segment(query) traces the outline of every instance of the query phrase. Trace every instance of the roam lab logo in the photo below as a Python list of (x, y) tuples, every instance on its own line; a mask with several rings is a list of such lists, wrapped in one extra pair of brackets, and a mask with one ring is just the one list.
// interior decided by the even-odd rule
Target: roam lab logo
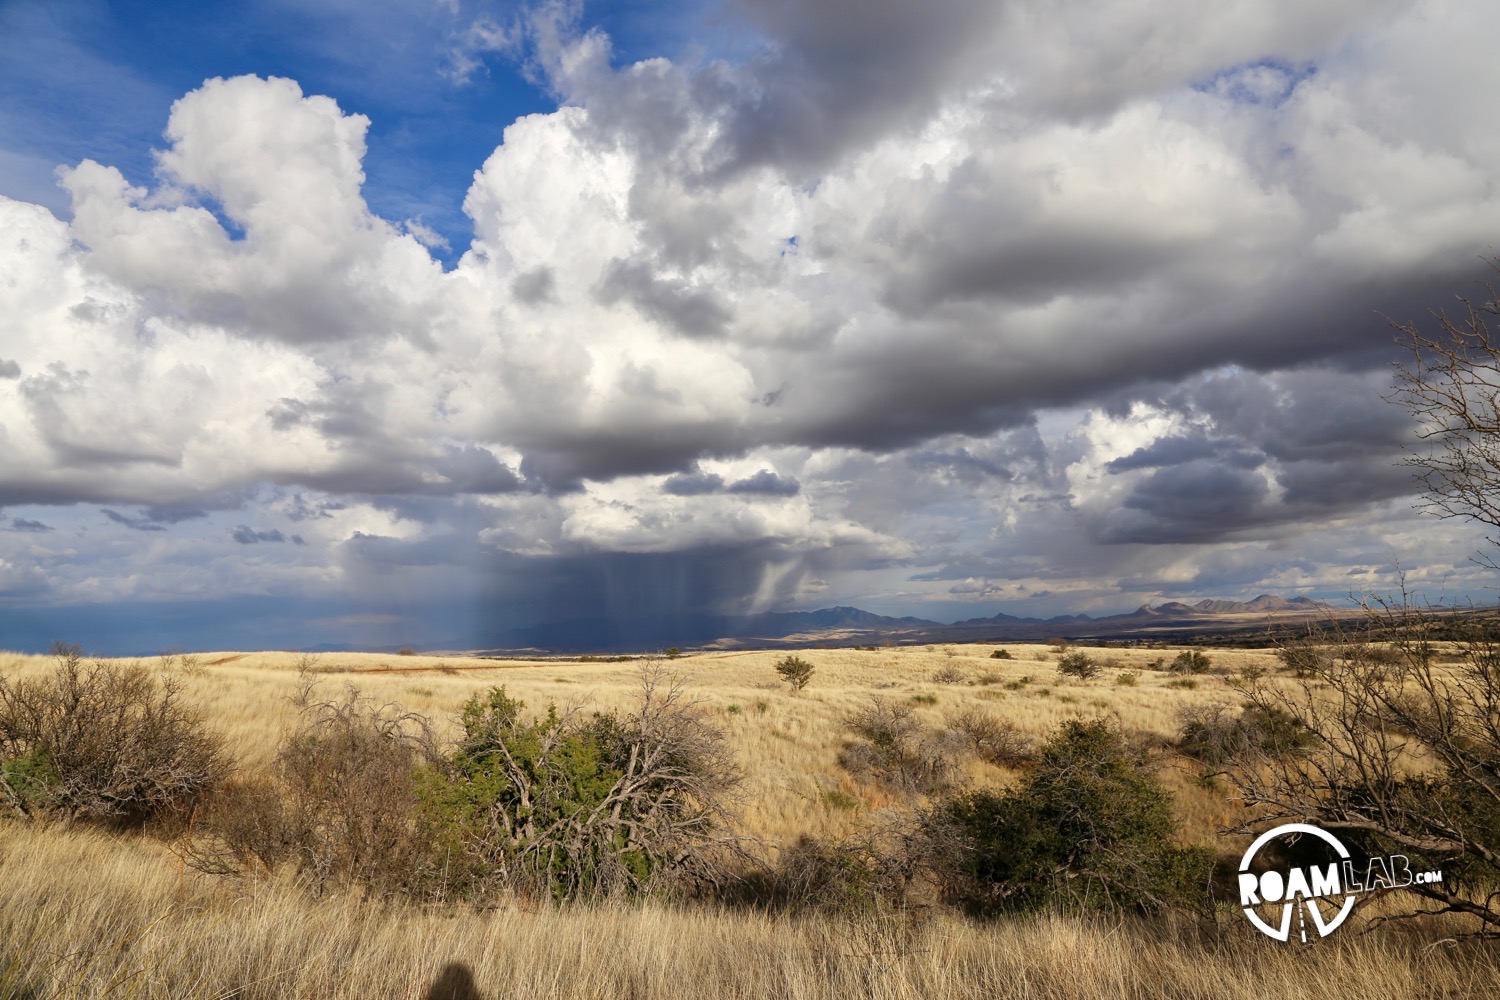
[[(1288, 823), (1261, 834), (1243, 855), (1238, 876), (1241, 904), (1248, 919), (1264, 934), (1280, 941), (1289, 941), (1293, 933), (1293, 917), (1295, 913), (1297, 938), (1304, 943), (1329, 935), (1348, 918), (1360, 894), (1442, 881), (1441, 871), (1414, 873), (1406, 855), (1374, 856), (1358, 862), (1335, 836), (1317, 827), (1302, 823)], [(1256, 857), (1264, 850), (1294, 857), (1308, 853), (1300, 841), (1304, 835), (1320, 839), (1336, 856), (1326, 861), (1254, 871)], [(1275, 913), (1275, 923), (1267, 923), (1262, 914)]]

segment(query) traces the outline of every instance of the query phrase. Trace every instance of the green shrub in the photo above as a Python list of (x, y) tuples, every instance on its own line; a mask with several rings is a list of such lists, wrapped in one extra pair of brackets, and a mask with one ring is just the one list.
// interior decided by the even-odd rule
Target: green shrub
[(1180, 652), (1173, 660), (1168, 669), (1174, 673), (1202, 674), (1208, 672), (1211, 666), (1211, 659), (1200, 650), (1193, 649)]
[(1138, 674), (1134, 671), (1121, 671), (1116, 678), (1116, 684), (1120, 686), (1132, 687), (1136, 685), (1138, 680)]
[(1091, 679), (1099, 673), (1100, 667), (1095, 659), (1082, 651), (1065, 652), (1058, 661), (1058, 670), (1061, 675), (1073, 676), (1086, 681)]
[(1066, 908), (1153, 911), (1201, 902), (1212, 862), (1210, 851), (1176, 846), (1170, 795), (1152, 771), (1145, 755), (1106, 722), (1073, 720), (1065, 724), (1039, 751), (1036, 762), (1019, 788), (1006, 792), (969, 791), (941, 802), (924, 816), (924, 828), (940, 885), (951, 900), (983, 913), (1062, 906)]
[(859, 798), (841, 789), (832, 789), (824, 792), (821, 797), (826, 804), (833, 808), (845, 811), (853, 811), (858, 809), (861, 803)]
[(523, 717), (524, 705), (500, 688), (470, 699), (462, 712), (463, 736), (454, 752), (424, 776), (423, 800), (467, 857), (477, 858), (493, 883), (563, 899), (619, 893), (641, 894), (686, 880), (717, 878), (715, 846), (728, 835), (727, 795), (739, 779), (724, 733), (653, 668), (646, 668), (640, 706), (628, 715), (561, 713), (552, 705), (540, 719)]
[(995, 659), (1009, 660), (1013, 658), (1011, 653), (1005, 649), (999, 649), (994, 651), (990, 654), (990, 658)]
[(789, 655), (785, 657), (776, 664), (775, 668), (778, 674), (791, 685), (794, 691), (799, 692), (804, 689), (814, 672), (813, 666), (808, 662), (798, 657)]
[(1314, 736), (1300, 718), (1278, 705), (1248, 703), (1239, 714), (1231, 714), (1223, 705), (1195, 706), (1183, 710), (1177, 746), (1182, 753), (1206, 765), (1217, 767), (1235, 761), (1246, 761), (1255, 756), (1281, 756), (1297, 754), (1311, 746)]

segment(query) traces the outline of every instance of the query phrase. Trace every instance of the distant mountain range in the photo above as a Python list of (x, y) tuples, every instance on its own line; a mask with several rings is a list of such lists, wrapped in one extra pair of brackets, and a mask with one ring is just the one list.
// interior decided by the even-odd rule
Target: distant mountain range
[(1287, 598), (1263, 594), (1248, 602), (1209, 599), (1190, 604), (1174, 601), (1156, 605), (1147, 604), (1133, 612), (1095, 618), (1085, 614), (1055, 616), (1047, 619), (999, 614), (947, 624), (915, 617), (892, 617), (844, 606), (801, 612), (775, 612), (752, 616), (684, 615), (618, 620), (587, 618), (517, 629), (496, 637), (494, 652), (529, 650), (553, 652), (626, 652), (670, 647), (723, 649), (833, 645), (846, 646), (885, 642), (912, 644), (939, 642), (1040, 641), (1054, 637), (1074, 639), (1148, 637), (1153, 634), (1234, 631), (1262, 627), (1271, 622), (1298, 621), (1333, 614), (1332, 607), (1304, 596)]

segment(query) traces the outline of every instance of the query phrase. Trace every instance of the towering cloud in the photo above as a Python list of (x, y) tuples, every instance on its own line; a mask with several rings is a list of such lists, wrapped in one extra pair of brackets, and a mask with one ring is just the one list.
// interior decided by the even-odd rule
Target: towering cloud
[[(1034, 609), (1114, 609), (1153, 595), (1388, 586), (1393, 564), (1463, 592), (1472, 533), (1410, 519), (1406, 418), (1382, 400), (1391, 340), (1378, 311), (1410, 318), (1474, 280), (1500, 225), (1494, 170), (1500, 137), (1475, 126), (1500, 72), (1481, 44), (1500, 17), (1481, 5), (1240, 3), (1012, 4), (787, 3), (743, 0), (732, 7), (762, 42), (733, 62), (615, 61), (608, 38), (559, 4), (463, 38), (499, 40), (534, 66), (561, 106), (511, 123), (467, 191), (473, 242), (449, 270), (431, 256), (436, 234), (374, 214), (362, 193), (369, 120), (284, 78), (211, 79), (173, 105), (151, 187), (133, 187), (115, 167), (86, 160), (61, 171), (73, 216), (0, 198), (0, 456), (0, 592), (10, 608), (273, 592), (385, 608), (469, 595), (546, 617), (636, 579), (632, 610), (752, 610), (835, 599), (906, 611), (1004, 596)], [(463, 49), (469, 74), (489, 43)]]

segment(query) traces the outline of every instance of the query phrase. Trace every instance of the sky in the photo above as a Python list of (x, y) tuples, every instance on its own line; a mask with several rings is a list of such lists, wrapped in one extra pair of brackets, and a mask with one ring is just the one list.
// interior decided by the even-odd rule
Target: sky
[(481, 648), (516, 627), (575, 619), (758, 613), (842, 605), (945, 621), (995, 614), (1119, 613), (1148, 602), (1302, 594), (1334, 600), (1408, 587), (1428, 600), (1494, 601), (1480, 529), (1419, 514), (1410, 456), (1418, 428), (1390, 397), (1396, 321), (1423, 321), (1484, 281), (1500, 228), (1497, 5), (1387, 0), (1078, 0), (880, 0), (478, 3), (462, 0), (200, 3), (0, 0), (0, 648), (39, 649), (60, 638), (98, 651), (406, 645)]

